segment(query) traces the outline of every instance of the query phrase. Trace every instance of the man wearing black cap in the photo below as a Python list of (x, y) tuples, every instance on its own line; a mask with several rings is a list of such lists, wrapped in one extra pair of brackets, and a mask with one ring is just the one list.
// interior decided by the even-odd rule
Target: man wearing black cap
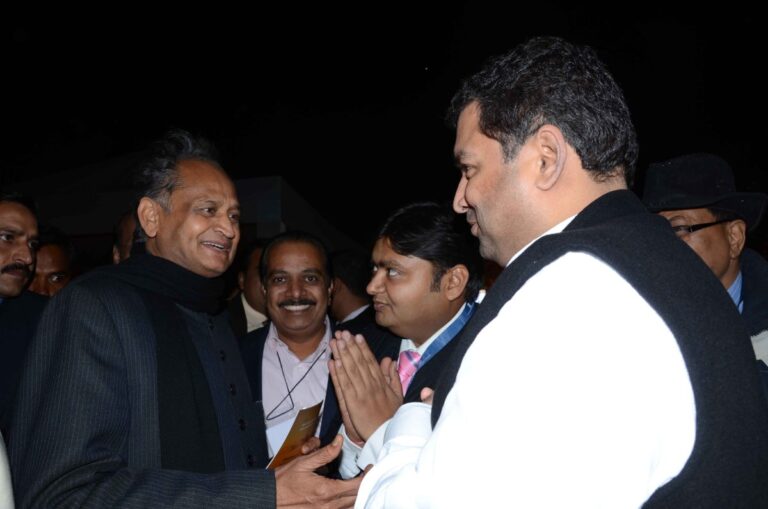
[(716, 155), (702, 153), (681, 156), (667, 161), (650, 165), (646, 178), (643, 200), (650, 209), (667, 218), (678, 236), (690, 246), (710, 268), (727, 290), (743, 317), (749, 330), (765, 386), (768, 391), (768, 278), (768, 263), (755, 251), (745, 249), (746, 233), (758, 224), (764, 211), (768, 196), (762, 193), (736, 192), (732, 170), (728, 163)]

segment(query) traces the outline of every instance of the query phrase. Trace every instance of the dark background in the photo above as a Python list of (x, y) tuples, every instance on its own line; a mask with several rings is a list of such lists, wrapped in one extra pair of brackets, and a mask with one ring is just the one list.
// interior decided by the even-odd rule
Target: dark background
[[(716, 152), (731, 161), (741, 190), (763, 191), (768, 188), (764, 160), (766, 136), (763, 70), (765, 61), (764, 22), (754, 13), (729, 4), (712, 11), (681, 9), (647, 9), (626, 15), (604, 8), (542, 3), (536, 6), (433, 3), (381, 3), (348, 7), (286, 3), (276, 6), (249, 5), (247, 9), (191, 9), (189, 5), (159, 9), (125, 4), (80, 11), (10, 13), (2, 23), (5, 34), (2, 52), (4, 147), (0, 154), (0, 186), (10, 187), (17, 182), (94, 163), (143, 148), (170, 126), (182, 127), (211, 138), (222, 152), (224, 167), (235, 177), (280, 175), (331, 222), (360, 243), (366, 243), (392, 209), (415, 200), (451, 200), (459, 174), (452, 163), (453, 132), (443, 124), (444, 110), (462, 78), (477, 70), (488, 56), (501, 53), (533, 35), (559, 35), (595, 48), (625, 91), (640, 138), (639, 184), (646, 164), (692, 151)], [(765, 239), (765, 226), (753, 234), (753, 239)]]

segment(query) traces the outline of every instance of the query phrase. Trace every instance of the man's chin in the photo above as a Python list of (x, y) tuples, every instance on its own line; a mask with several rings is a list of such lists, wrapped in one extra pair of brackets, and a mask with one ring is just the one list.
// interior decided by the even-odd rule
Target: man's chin
[[(7, 281), (0, 281), (0, 298), (13, 298), (19, 296), (24, 290), (27, 285), (26, 282), (20, 283), (13, 281), (5, 282)], [(0, 279), (5, 276), (0, 275)]]
[(195, 269), (187, 269), (199, 275), (208, 278), (213, 278), (221, 276), (227, 269), (229, 265), (227, 264), (226, 266), (216, 265), (209, 265), (201, 266)]
[(232, 260), (226, 259), (221, 259), (207, 260), (207, 263), (202, 267), (210, 274), (205, 277), (216, 277), (220, 276), (226, 272), (231, 265)]
[(494, 245), (493, 245), (486, 239), (480, 236), (479, 249), (480, 254), (483, 259), (493, 261), (499, 263), (502, 263), (497, 260), (497, 253)]
[(391, 321), (385, 311), (375, 311), (375, 320), (378, 326), (385, 328), (390, 328), (392, 325)]

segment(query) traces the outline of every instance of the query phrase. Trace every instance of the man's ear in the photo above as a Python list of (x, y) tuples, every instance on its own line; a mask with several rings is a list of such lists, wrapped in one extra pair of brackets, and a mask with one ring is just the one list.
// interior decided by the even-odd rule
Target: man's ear
[(727, 232), (730, 249), (730, 257), (734, 259), (739, 257), (744, 247), (746, 240), (746, 225), (744, 221), (738, 218), (737, 220), (731, 221), (727, 225)]
[(333, 296), (338, 292), (342, 290), (342, 286), (344, 285), (343, 281), (336, 277), (334, 277), (331, 282), (331, 286), (332, 288), (331, 292), (331, 296)]
[(538, 172), (535, 181), (536, 187), (542, 190), (548, 190), (554, 186), (564, 171), (567, 153), (566, 146), (566, 142), (560, 128), (550, 124), (545, 124), (539, 128), (532, 137), (537, 154), (537, 158)]
[(451, 301), (461, 298), (463, 299), (464, 294), (469, 278), (469, 273), (467, 267), (462, 264), (458, 264), (446, 271), (442, 278), (442, 285), (447, 299)]
[(148, 197), (142, 197), (137, 208), (137, 213), (141, 228), (148, 238), (154, 238), (157, 234), (159, 228), (160, 214), (160, 204)]

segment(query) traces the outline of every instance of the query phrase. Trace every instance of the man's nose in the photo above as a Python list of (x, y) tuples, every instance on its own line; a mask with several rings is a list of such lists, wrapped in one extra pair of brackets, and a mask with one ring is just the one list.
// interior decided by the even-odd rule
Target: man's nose
[(366, 292), (370, 295), (375, 295), (381, 291), (382, 285), (381, 283), (384, 271), (382, 270), (378, 270), (373, 273), (371, 279), (366, 288)]
[(33, 274), (31, 282), (28, 289), (32, 292), (42, 295), (48, 296), (52, 296), (52, 291), (50, 283), (47, 277), (41, 274)]
[(13, 256), (13, 262), (20, 263), (26, 265), (30, 265), (34, 262), (35, 258), (35, 251), (30, 247), (28, 243), (24, 242), (20, 242), (14, 251)]
[(239, 231), (239, 225), (237, 222), (233, 222), (228, 213), (217, 216), (218, 219), (216, 227), (217, 231), (223, 234), (226, 238), (231, 239), (235, 238), (235, 237)]
[(465, 193), (466, 189), (467, 179), (462, 175), (457, 186), (453, 202), (453, 208), (456, 213), (461, 214), (466, 213), (469, 207), (466, 201), (465, 197)]
[(290, 295), (296, 297), (301, 296), (304, 291), (304, 284), (303, 279), (299, 278), (290, 280), (288, 286), (288, 290)]

